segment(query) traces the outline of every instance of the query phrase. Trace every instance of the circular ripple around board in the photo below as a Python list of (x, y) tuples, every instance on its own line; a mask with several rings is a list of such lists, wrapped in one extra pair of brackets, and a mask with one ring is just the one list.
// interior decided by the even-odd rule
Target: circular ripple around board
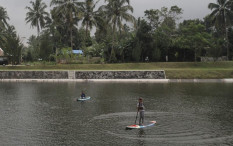
[(223, 128), (215, 123), (209, 124), (211, 122), (207, 119), (194, 115), (181, 113), (161, 112), (145, 112), (145, 124), (147, 124), (151, 121), (157, 121), (157, 125), (143, 129), (125, 130), (126, 126), (134, 124), (136, 113), (130, 112), (124, 112), (122, 113), (114, 113), (102, 115), (94, 117), (90, 124), (98, 125), (99, 129), (98, 130), (106, 134), (110, 134), (117, 137), (129, 139), (136, 139), (152, 141), (156, 143), (162, 142), (171, 143), (178, 143), (182, 144), (193, 143), (199, 144), (198, 143), (204, 144), (202, 143), (222, 143), (224, 142), (231, 143), (233, 138), (233, 131), (229, 129), (228, 135), (224, 135), (220, 133)]

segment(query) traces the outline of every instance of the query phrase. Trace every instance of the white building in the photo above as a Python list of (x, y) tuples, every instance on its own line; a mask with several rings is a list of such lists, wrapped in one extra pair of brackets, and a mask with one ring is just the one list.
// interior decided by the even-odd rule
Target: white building
[(0, 47), (0, 56), (4, 56), (4, 52)]

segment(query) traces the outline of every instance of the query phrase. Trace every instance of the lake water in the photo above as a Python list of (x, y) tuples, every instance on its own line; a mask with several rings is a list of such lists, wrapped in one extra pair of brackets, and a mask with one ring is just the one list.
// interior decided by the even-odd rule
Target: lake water
[[(233, 145), (233, 84), (211, 83), (173, 83), (169, 84), (139, 83), (0, 83), (0, 145), (93, 145), (97, 146), (108, 145), (130, 145), (134, 146), (159, 145), (175, 145), (179, 146), (194, 145), (201, 146), (212, 145)], [(145, 116), (145, 122), (156, 120), (157, 124), (152, 127), (140, 130), (125, 130), (125, 127), (134, 123), (136, 115), (136, 106), (138, 97), (143, 97), (146, 109)], [(86, 91), (87, 95), (93, 98), (85, 102), (77, 102), (76, 99), (82, 90)]]

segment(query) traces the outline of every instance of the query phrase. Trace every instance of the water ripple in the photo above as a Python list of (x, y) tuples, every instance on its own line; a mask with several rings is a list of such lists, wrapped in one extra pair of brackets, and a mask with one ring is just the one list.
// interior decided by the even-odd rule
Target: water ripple
[(117, 137), (127, 139), (137, 139), (155, 142), (161, 142), (186, 144), (197, 143), (195, 144), (228, 143), (232, 143), (233, 132), (226, 134), (220, 134), (221, 130), (219, 126), (214, 125), (214, 123), (203, 117), (198, 116), (194, 114), (177, 113), (167, 112), (146, 112), (146, 120), (148, 124), (148, 121), (156, 120), (157, 124), (153, 127), (137, 130), (123, 130), (127, 125), (134, 124), (135, 116), (135, 112), (123, 112), (121, 113), (113, 113), (101, 115), (94, 117), (90, 124), (95, 124), (100, 125), (99, 130), (106, 134), (110, 134)]

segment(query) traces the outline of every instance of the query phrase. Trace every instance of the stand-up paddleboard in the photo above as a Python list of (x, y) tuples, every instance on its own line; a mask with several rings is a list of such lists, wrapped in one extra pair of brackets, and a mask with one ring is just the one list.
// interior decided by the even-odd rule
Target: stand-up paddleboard
[(150, 124), (146, 125), (141, 125), (143, 126), (137, 125), (131, 125), (126, 127), (126, 129), (139, 129), (143, 128), (150, 127), (156, 124), (156, 121), (150, 121)]
[(88, 97), (82, 98), (81, 97), (76, 100), (78, 101), (84, 101), (92, 99), (90, 98), (92, 97)]

